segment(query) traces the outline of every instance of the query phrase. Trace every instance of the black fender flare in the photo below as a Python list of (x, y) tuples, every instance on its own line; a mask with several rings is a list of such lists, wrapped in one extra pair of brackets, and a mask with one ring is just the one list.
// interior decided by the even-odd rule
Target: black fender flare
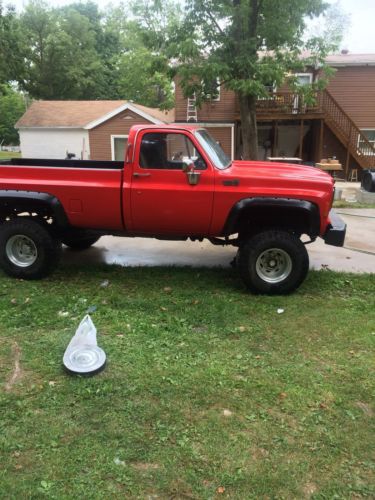
[(253, 198), (246, 198), (242, 199), (235, 204), (230, 211), (222, 232), (222, 236), (228, 236), (236, 231), (236, 224), (242, 212), (251, 208), (274, 208), (276, 211), (284, 208), (297, 210), (303, 213), (308, 222), (308, 229), (306, 232), (312, 237), (318, 236), (320, 233), (320, 212), (317, 205), (309, 201), (297, 199), (273, 197), (255, 197)]
[(54, 195), (47, 193), (22, 190), (0, 190), (0, 211), (9, 209), (13, 209), (29, 211), (33, 209), (47, 208), (52, 214), (58, 226), (63, 227), (67, 227), (70, 225), (63, 206), (61, 202)]

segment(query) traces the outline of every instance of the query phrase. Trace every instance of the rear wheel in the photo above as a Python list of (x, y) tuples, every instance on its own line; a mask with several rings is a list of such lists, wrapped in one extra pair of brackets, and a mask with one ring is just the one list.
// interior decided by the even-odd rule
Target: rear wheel
[(256, 293), (273, 294), (286, 294), (291, 292), (297, 288), (304, 280), (307, 274), (309, 266), (309, 259), (305, 246), (298, 237), (293, 234), (286, 231), (278, 230), (269, 230), (257, 234), (249, 238), (240, 246), (237, 261), (238, 268), (241, 276), (247, 287), (252, 291)]
[(27, 279), (39, 279), (46, 276), (52, 272), (58, 264), (61, 253), (61, 242), (54, 238), (45, 226), (32, 220), (27, 219), (23, 220), (19, 219), (14, 219), (3, 224), (0, 228), (0, 265), (4, 272), (13, 277)]

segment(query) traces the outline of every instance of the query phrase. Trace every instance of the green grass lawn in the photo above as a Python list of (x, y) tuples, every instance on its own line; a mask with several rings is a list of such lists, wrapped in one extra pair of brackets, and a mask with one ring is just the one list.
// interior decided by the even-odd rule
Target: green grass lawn
[(5, 151), (0, 151), (0, 160), (2, 159), (19, 158), (21, 157), (21, 153)]
[(333, 207), (336, 208), (375, 208), (375, 204), (370, 204), (357, 202), (349, 202), (345, 200), (338, 200), (333, 203)]
[[(375, 275), (348, 275), (327, 271), (311, 272), (303, 286), (294, 294), (286, 297), (249, 296), (232, 270), (200, 270), (185, 268), (120, 268), (115, 266), (85, 267), (77, 269), (61, 269), (50, 278), (39, 282), (19, 281), (0, 276), (0, 383), (0, 489), (2, 498), (49, 498), (234, 499), (341, 499), (373, 497), (374, 462), (373, 351), (375, 336)], [(62, 369), (62, 355), (80, 320), (92, 305), (98, 309), (91, 315), (97, 327), (99, 344), (107, 353), (108, 365), (102, 373), (90, 378), (68, 376)], [(110, 280), (107, 289), (100, 286), (103, 280)]]

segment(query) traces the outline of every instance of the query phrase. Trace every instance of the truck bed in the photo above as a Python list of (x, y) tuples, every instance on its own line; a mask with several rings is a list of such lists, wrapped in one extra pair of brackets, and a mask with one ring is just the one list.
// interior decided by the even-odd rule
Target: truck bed
[(35, 159), (16, 158), (8, 161), (0, 161), (0, 190), (10, 190), (47, 193), (56, 197), (62, 205), (69, 221), (72, 226), (83, 228), (91, 228), (107, 230), (123, 230), (124, 226), (122, 215), (122, 187), (124, 167), (124, 162), (79, 160)]
[(1, 160), (0, 164), (3, 165), (30, 166), (47, 167), (78, 168), (99, 169), (123, 169), (124, 165), (124, 161), (109, 161), (87, 160), (83, 160), (71, 159), (67, 160), (59, 159), (46, 159), (24, 158), (13, 158), (8, 160)]

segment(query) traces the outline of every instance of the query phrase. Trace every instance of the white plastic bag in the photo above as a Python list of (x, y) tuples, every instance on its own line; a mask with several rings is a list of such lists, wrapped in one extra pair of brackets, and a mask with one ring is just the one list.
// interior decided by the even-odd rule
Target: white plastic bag
[(75, 334), (72, 338), (64, 354), (63, 363), (68, 372), (76, 374), (91, 375), (100, 371), (104, 368), (106, 361), (106, 354), (97, 344), (97, 331), (95, 326), (89, 315), (86, 315), (81, 322), (78, 327)]

